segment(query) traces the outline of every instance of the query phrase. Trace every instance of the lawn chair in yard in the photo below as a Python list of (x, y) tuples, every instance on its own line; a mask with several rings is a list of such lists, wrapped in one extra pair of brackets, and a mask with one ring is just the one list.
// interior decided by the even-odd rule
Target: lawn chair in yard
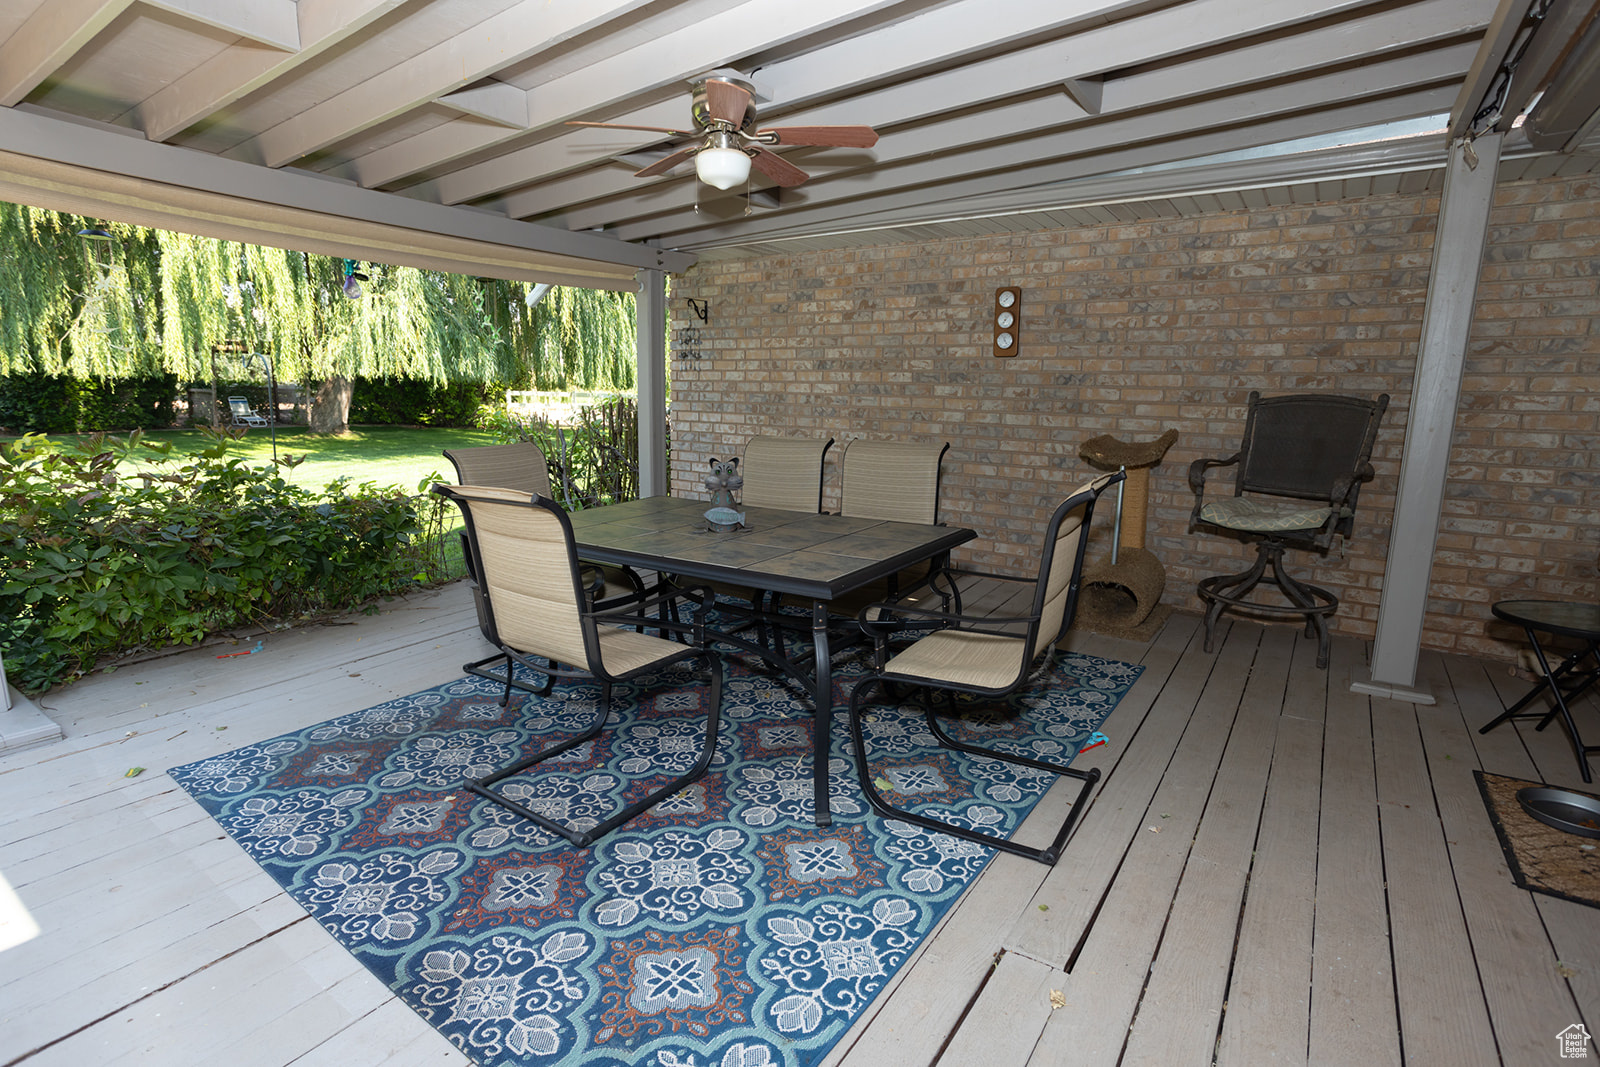
[(247, 398), (240, 396), (228, 396), (231, 425), (236, 427), (241, 426), (248, 428), (255, 427), (265, 427), (269, 425), (268, 420), (256, 412), (251, 406)]
[[(929, 581), (896, 600), (869, 606), (857, 618), (874, 642), (874, 669), (854, 688), (849, 705), (849, 723), (860, 785), (871, 806), (882, 815), (1054, 865), (1100, 774), (1096, 768), (1088, 771), (957, 740), (938, 724), (938, 711), (952, 700), (934, 700), (931, 695), (963, 693), (998, 700), (1023, 687), (1041, 656), (1049, 657), (1071, 625), (1076, 611), (1090, 522), (1099, 494), (1125, 476), (1121, 472), (1099, 476), (1081, 486), (1056, 508), (1046, 528), (1037, 575), (1021, 578), (951, 570), (931, 574)], [(863, 718), (869, 695), (880, 689), (897, 708), (902, 702), (898, 695), (907, 689), (923, 691), (926, 722), (942, 746), (1076, 779), (1084, 784), (1050, 845), (1034, 849), (994, 835), (892, 805), (876, 785)], [(895, 653), (891, 638), (920, 634), (912, 644)], [(900, 737), (904, 729), (892, 724), (885, 728)]]
[[(720, 720), (723, 671), (720, 657), (707, 647), (704, 624), (684, 624), (643, 614), (660, 598), (638, 594), (627, 608), (603, 611), (590, 607), (568, 517), (551, 499), (500, 488), (435, 484), (434, 491), (459, 505), (481, 585), (489, 639), (500, 651), (495, 657), (464, 666), (469, 673), (505, 683), (501, 706), (509, 705), (512, 688), (547, 694), (557, 678), (599, 681), (601, 693), (595, 720), (582, 731), (488, 775), (465, 783), (467, 788), (583, 848), (704, 775), (715, 754)], [(698, 756), (687, 769), (603, 820), (579, 819), (568, 825), (534, 809), (541, 805), (535, 796), (524, 803), (493, 787), (600, 735), (610, 717), (614, 684), (645, 678), (688, 659), (702, 662), (710, 675), (705, 733)], [(536, 688), (513, 677), (517, 665), (547, 676), (544, 686)], [(673, 588), (666, 596), (696, 595), (709, 608), (710, 591)], [(690, 645), (666, 638), (667, 632), (689, 635)], [(485, 667), (496, 659), (502, 662), (503, 675)], [(546, 708), (571, 708), (582, 704), (566, 702)], [(615, 795), (626, 796), (625, 783), (617, 784)]]
[[(452, 464), (462, 485), (499, 487), (551, 499), (553, 495), (546, 456), (538, 446), (530, 442), (518, 442), (513, 444), (447, 449), (442, 453)], [(584, 563), (585, 585), (596, 607), (606, 607), (626, 603), (644, 590), (644, 581), (630, 568)], [(481, 581), (467, 535), (463, 531), (462, 542), (468, 576), (474, 580), (480, 627), (488, 636)]]

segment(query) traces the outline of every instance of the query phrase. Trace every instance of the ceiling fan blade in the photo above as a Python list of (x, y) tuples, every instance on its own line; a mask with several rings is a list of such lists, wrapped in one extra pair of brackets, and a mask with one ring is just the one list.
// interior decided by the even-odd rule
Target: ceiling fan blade
[(776, 135), (778, 144), (868, 148), (876, 144), (879, 135), (869, 126), (792, 126), (759, 130), (757, 135)]
[(705, 87), (707, 108), (711, 117), (729, 123), (738, 128), (744, 123), (746, 111), (751, 99), (750, 94), (741, 87), (722, 79), (712, 78), (706, 80)]
[(752, 159), (752, 166), (780, 186), (787, 187), (798, 186), (807, 180), (808, 175), (776, 154), (755, 145), (756, 153)]
[(665, 133), (681, 136), (701, 136), (698, 132), (646, 126), (580, 121), (569, 121), (564, 124), (585, 127), (618, 129)]
[(636, 172), (634, 177), (651, 177), (665, 173), (697, 153), (701, 146), (697, 144), (680, 150)]

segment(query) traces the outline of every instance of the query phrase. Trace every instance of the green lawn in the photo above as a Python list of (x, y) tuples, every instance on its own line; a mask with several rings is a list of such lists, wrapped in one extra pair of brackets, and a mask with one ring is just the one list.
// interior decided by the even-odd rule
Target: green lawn
[[(275, 435), (278, 455), (306, 456), (305, 462), (285, 473), (290, 482), (316, 488), (342, 476), (357, 484), (370, 481), (381, 486), (395, 485), (416, 492), (419, 482), (433, 474), (448, 482), (455, 482), (454, 470), (442, 453), (444, 449), (497, 443), (492, 434), (476, 430), (384, 427), (363, 427), (341, 436), (310, 435), (303, 427), (279, 427)], [(271, 463), (274, 445), (268, 429), (251, 429), (241, 440), (230, 445), (230, 453), (253, 465)], [(195, 452), (205, 447), (205, 438), (200, 431), (148, 431), (146, 439), (174, 442), (174, 452)], [(135, 461), (134, 470), (155, 466), (153, 454), (149, 465)]]

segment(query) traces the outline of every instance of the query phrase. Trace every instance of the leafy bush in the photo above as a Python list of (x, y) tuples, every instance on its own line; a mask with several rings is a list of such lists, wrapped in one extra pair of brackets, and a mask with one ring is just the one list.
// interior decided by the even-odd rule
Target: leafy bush
[(614, 396), (578, 411), (575, 425), (563, 426), (537, 415), (523, 421), (509, 414), (502, 405), (486, 405), (479, 410), (477, 427), (496, 434), (503, 443), (530, 441), (538, 445), (546, 457), (556, 498), (569, 510), (636, 499), (639, 492), (639, 454), (637, 402), (627, 396)]
[(79, 379), (63, 376), (34, 374), (28, 375), (0, 376), (0, 427), (10, 433), (63, 433), (164, 428), (174, 425), (177, 381), (173, 374), (100, 380)]
[[(98, 434), (73, 447), (28, 436), (0, 450), (0, 553), (6, 573), (0, 588), (0, 642), (9, 675), (24, 691), (37, 692), (80, 676), (102, 656), (195, 642), (217, 631), (352, 609), (375, 597), (397, 593), (441, 574), (442, 507), (394, 488), (336, 483), (319, 492), (291, 484), (272, 467), (251, 468), (225, 456), (231, 434), (212, 432), (209, 448), (195, 455), (173, 457), (170, 445), (145, 442), (137, 432), (122, 443)], [(156, 473), (117, 477), (117, 463), (142, 446), (167, 457)]]
[(500, 391), (500, 386), (469, 382), (441, 384), (423, 380), (396, 378), (363, 378), (355, 381), (349, 418), (352, 423), (378, 425), (465, 426), (471, 424), (475, 414), (487, 396)]

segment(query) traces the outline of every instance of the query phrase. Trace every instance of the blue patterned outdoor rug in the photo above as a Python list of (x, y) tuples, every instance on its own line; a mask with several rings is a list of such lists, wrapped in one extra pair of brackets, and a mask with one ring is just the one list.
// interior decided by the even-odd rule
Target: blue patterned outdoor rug
[[(480, 1065), (808, 1066), (822, 1059), (992, 857), (994, 851), (872, 815), (855, 782), (843, 712), (837, 713), (830, 771), (834, 826), (812, 824), (810, 718), (792, 689), (730, 656), (718, 755), (706, 777), (582, 852), (460, 786), (589, 719), (599, 687), (574, 684), (500, 708), (495, 684), (468, 677), (169, 772), (300, 905), (415, 1010)], [(692, 764), (701, 741), (706, 686), (686, 671), (683, 688), (653, 688), (642, 700), (618, 686), (613, 726), (542, 773), (502, 783), (508, 794), (570, 821), (602, 815)], [(1015, 828), (1054, 779), (1051, 775), (937, 748), (919, 712), (881, 711), (869, 725), (877, 769), (901, 802), (927, 799), (984, 829)], [(1024, 737), (1004, 709), (963, 717), (961, 730), (1065, 762), (1109, 714), (1143, 668), (1067, 653), (1012, 699), (1043, 727)], [(861, 668), (840, 664), (835, 699), (842, 706)]]

